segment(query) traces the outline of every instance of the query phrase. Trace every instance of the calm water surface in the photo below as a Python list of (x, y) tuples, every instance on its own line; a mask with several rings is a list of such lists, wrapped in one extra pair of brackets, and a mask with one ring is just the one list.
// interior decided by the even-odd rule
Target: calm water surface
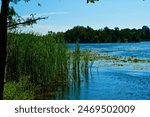
[[(96, 60), (98, 61), (95, 61), (92, 68), (92, 72), (89, 72), (88, 76), (81, 76), (81, 82), (79, 83), (71, 83), (69, 88), (67, 87), (63, 89), (64, 91), (62, 95), (60, 96), (56, 96), (58, 97), (54, 99), (61, 99), (82, 100), (123, 100), (134, 99), (149, 100), (150, 98), (150, 63), (140, 63), (142, 62), (134, 63), (120, 63), (118, 64), (123, 64), (122, 66), (116, 65), (117, 63), (110, 61), (100, 60)], [(90, 50), (95, 51), (107, 56), (129, 56), (136, 57), (141, 59), (145, 59), (150, 58), (150, 42), (142, 42), (138, 43), (114, 43), (92, 44), (80, 44), (81, 49)], [(72, 50), (75, 46), (75, 44), (69, 44), (69, 46)]]

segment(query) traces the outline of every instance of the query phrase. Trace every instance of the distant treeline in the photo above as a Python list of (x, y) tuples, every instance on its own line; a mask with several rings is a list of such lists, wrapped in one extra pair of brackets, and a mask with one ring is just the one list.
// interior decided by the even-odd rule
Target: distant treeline
[[(144, 26), (140, 29), (131, 29), (127, 28), (123, 29), (120, 29), (117, 27), (113, 29), (106, 27), (103, 29), (95, 30), (88, 26), (86, 27), (80, 26), (76, 26), (72, 29), (70, 29), (65, 32), (66, 33), (60, 33), (62, 32), (57, 33), (57, 35), (62, 37), (63, 35), (64, 40), (69, 43), (77, 43), (75, 42), (84, 43), (105, 43), (128, 42), (135, 42), (146, 41), (150, 41), (150, 30), (148, 26)], [(49, 31), (49, 34), (53, 34), (53, 32)]]

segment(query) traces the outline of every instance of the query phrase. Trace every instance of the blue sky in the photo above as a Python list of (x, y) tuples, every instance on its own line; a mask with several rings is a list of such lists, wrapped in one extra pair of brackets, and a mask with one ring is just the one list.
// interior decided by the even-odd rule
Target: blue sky
[[(42, 34), (44, 34), (48, 32), (49, 31), (56, 31), (54, 32), (62, 31), (66, 31), (66, 30), (78, 25), (87, 26), (89, 26), (95, 29), (105, 28), (103, 27), (107, 26), (111, 28), (117, 27), (122, 28), (141, 28), (143, 25), (150, 26), (150, 13), (149, 15), (150, 7), (150, 0), (144, 0), (146, 1), (138, 0), (99, 0), (101, 1), (94, 3), (96, 4), (86, 4), (86, 0), (30, 0), (32, 1), (26, 4), (22, 2), (15, 6), (16, 9), (24, 18), (32, 13), (34, 14), (34, 13), (38, 16), (49, 16), (49, 18), (45, 20), (38, 21), (38, 23), (31, 28), (30, 27), (26, 27), (25, 31), (33, 30), (34, 32), (38, 32)], [(40, 8), (36, 3), (40, 2), (42, 6)]]

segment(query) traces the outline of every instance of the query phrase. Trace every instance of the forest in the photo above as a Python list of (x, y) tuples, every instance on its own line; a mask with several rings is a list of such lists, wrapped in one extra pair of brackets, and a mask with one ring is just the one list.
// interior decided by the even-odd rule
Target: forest
[[(108, 27), (103, 28), (105, 29), (100, 29), (96, 30), (88, 26), (86, 27), (80, 26), (76, 26), (72, 29), (70, 29), (63, 33), (64, 32), (59, 32), (55, 35), (63, 37), (66, 42), (71, 43), (77, 43), (75, 42), (84, 43), (109, 43), (132, 42), (149, 41), (150, 41), (150, 30), (148, 26), (144, 26), (140, 29), (134, 29), (136, 28), (131, 29), (127, 28), (123, 29), (119, 29), (118, 27), (113, 28), (115, 29), (111, 29)], [(48, 35), (52, 35), (55, 34), (54, 32), (50, 31), (49, 30)]]

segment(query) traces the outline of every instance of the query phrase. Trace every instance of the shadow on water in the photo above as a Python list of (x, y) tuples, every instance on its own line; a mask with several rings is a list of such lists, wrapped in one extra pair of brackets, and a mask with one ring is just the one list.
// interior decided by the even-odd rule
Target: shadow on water
[[(89, 81), (92, 75), (90, 72), (90, 70), (87, 71), (89, 72), (84, 73), (82, 72), (81, 74), (81, 70), (79, 76), (77, 75), (75, 75), (71, 78), (70, 76), (70, 82), (67, 84), (59, 86), (56, 86), (58, 87), (54, 89), (56, 90), (52, 89), (54, 90), (50, 92), (55, 92), (51, 94), (53, 95), (47, 96), (46, 95), (46, 99), (57, 100), (69, 100), (67, 99), (76, 100), (80, 100), (82, 91), (83, 89), (83, 87), (87, 89), (88, 89), (89, 85)], [(78, 74), (77, 71), (76, 74)]]

